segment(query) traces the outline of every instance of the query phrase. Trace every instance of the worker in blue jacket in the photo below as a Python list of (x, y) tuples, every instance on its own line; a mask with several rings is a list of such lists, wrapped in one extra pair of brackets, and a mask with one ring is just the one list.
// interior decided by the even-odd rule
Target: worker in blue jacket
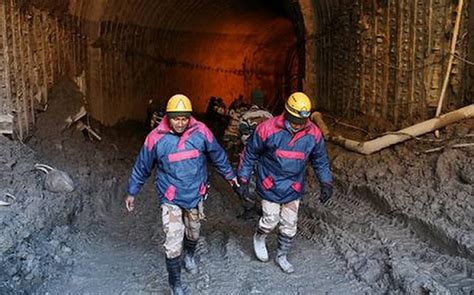
[(134, 208), (134, 200), (155, 166), (157, 167), (155, 183), (162, 211), (162, 222), (166, 237), (164, 245), (170, 286), (173, 294), (184, 294), (181, 282), (181, 255), (184, 249), (184, 265), (187, 271), (197, 274), (197, 266), (194, 259), (194, 254), (199, 236), (200, 222), (204, 217), (202, 204), (207, 192), (208, 175), (207, 170), (207, 157), (211, 160), (218, 172), (233, 186), (237, 186), (237, 179), (228, 161), (226, 154), (209, 129), (202, 123), (192, 117), (192, 103), (186, 96), (178, 94), (169, 99), (166, 109), (166, 115), (158, 126), (147, 137), (133, 167), (128, 186), (128, 195), (125, 201), (126, 208), (130, 213)]
[(297, 221), (299, 205), (304, 191), (305, 163), (309, 160), (319, 180), (321, 189), (320, 201), (325, 205), (332, 196), (332, 178), (324, 141), (320, 131), (315, 124), (308, 120), (311, 108), (311, 101), (304, 93), (296, 92), (289, 97), (285, 105), (285, 112), (281, 115), (267, 120), (258, 125), (256, 130), (250, 138), (243, 152), (238, 171), (240, 186), (240, 194), (243, 198), (248, 192), (248, 181), (254, 169), (257, 179), (257, 191), (262, 199), (262, 210), (263, 215), (260, 219), (253, 240), (255, 254), (260, 261), (269, 261), (268, 253), (265, 242), (266, 236), (279, 225), (278, 248), (275, 260), (284, 272), (289, 273), (293, 272), (294, 268), (287, 257), (297, 230)]

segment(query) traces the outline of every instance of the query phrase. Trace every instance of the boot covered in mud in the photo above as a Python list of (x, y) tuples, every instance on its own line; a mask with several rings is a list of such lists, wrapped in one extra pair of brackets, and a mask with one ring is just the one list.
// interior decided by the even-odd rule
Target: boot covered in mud
[(254, 251), (256, 256), (260, 261), (265, 262), (269, 260), (268, 252), (266, 246), (266, 241), (267, 234), (264, 232), (259, 228), (257, 228), (257, 230), (254, 235), (253, 237)]
[(171, 290), (171, 294), (174, 295), (183, 295), (185, 294), (181, 283), (181, 257), (179, 256), (171, 259), (167, 258), (166, 259), (166, 263), (168, 274), (168, 279)]
[(192, 274), (197, 274), (198, 272), (198, 268), (194, 258), (194, 256), (197, 244), (197, 241), (194, 241), (190, 240), (186, 237), (185, 236), (183, 245), (184, 255), (184, 264), (186, 271)]
[(285, 273), (292, 273), (294, 272), (294, 268), (292, 264), (288, 261), (288, 257), (289, 251), (292, 245), (293, 239), (292, 237), (288, 237), (280, 233), (278, 236), (278, 245), (277, 254), (275, 258), (275, 261)]

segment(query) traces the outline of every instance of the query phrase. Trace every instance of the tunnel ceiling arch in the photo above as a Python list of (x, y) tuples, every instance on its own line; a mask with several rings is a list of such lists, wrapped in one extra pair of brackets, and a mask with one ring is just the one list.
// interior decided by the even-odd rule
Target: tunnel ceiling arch
[[(129, 83), (131, 90), (141, 102), (132, 104), (126, 102), (137, 100), (129, 95), (119, 99), (118, 105), (116, 97), (103, 99), (101, 104), (95, 103), (96, 112), (104, 114), (103, 121), (112, 123), (118, 120), (117, 114), (122, 114), (126, 111), (135, 113), (131, 117), (139, 117), (147, 100), (152, 98), (162, 103), (169, 96), (178, 92), (184, 92), (191, 97), (198, 111), (204, 111), (209, 96), (220, 96), (229, 104), (238, 94), (243, 94), (249, 100), (252, 90), (259, 88), (265, 93), (269, 102), (285, 90), (280, 85), (290, 69), (284, 68), (288, 64), (287, 60), (297, 41), (292, 10), (298, 3), (265, 0), (257, 1), (234, 1), (230, 0), (210, 1), (134, 1), (114, 0), (112, 1), (70, 1), (69, 13), (81, 19), (84, 32), (93, 40), (93, 46), (100, 48), (102, 58), (105, 51), (115, 56), (115, 61), (120, 53), (127, 52), (126, 57), (121, 57), (112, 67), (104, 70), (115, 72), (122, 71), (124, 67), (119, 64), (133, 58), (135, 83)], [(107, 113), (111, 105), (123, 107), (123, 112)], [(107, 96), (109, 92), (104, 91), (94, 96)], [(95, 55), (92, 49), (89, 55)]]
[[(249, 0), (245, 1), (226, 0), (176, 1), (172, 0), (158, 1), (145, 0), (139, 1), (113, 0), (90, 1), (86, 0), (71, 0), (67, 5), (55, 4), (51, 1), (36, 1), (37, 5), (47, 8), (58, 14), (67, 14), (75, 16), (80, 24), (82, 33), (87, 36), (92, 48), (88, 48), (88, 88), (92, 113), (105, 124), (112, 124), (124, 118), (142, 118), (148, 101), (152, 98), (158, 105), (174, 93), (183, 92), (191, 96), (198, 112), (204, 111), (209, 96), (220, 96), (228, 104), (241, 93), (250, 101), (251, 92), (258, 88), (266, 94), (267, 105), (299, 87), (294, 82), (294, 73), (298, 73), (298, 80), (303, 80), (304, 62), (291, 63), (289, 59), (297, 46), (297, 41), (310, 33), (305, 32), (304, 17), (329, 12), (339, 1), (320, 1), (314, 6), (312, 2), (300, 3), (296, 1)], [(118, 82), (123, 89), (116, 93), (114, 80)], [(298, 59), (305, 59), (304, 48), (299, 53)], [(305, 7), (306, 13), (294, 14), (301, 10), (300, 5)], [(314, 9), (322, 10), (315, 14)], [(302, 19), (295, 19), (301, 14)]]

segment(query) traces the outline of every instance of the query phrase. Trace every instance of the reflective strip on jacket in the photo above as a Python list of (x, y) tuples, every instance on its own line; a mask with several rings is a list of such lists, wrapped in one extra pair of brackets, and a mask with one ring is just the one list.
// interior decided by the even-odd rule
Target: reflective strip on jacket
[(224, 151), (208, 128), (202, 123), (190, 116), (188, 128), (179, 136), (171, 133), (167, 117), (165, 116), (158, 127), (153, 130), (147, 137), (135, 162), (129, 181), (127, 190), (129, 195), (136, 197), (155, 165), (157, 166), (155, 186), (159, 197), (160, 204), (169, 203), (188, 209), (196, 208), (199, 202), (206, 194), (208, 177), (207, 168), (207, 156), (221, 175), (228, 180), (233, 179), (235, 175)]
[(248, 180), (254, 167), (257, 178), (257, 191), (263, 199), (278, 203), (286, 203), (302, 197), (304, 190), (305, 163), (309, 160), (320, 182), (325, 183), (332, 183), (332, 177), (323, 137), (315, 124), (308, 120), (304, 128), (295, 134), (291, 133), (285, 126), (284, 114), (262, 122), (250, 138), (242, 154), (238, 172), (238, 176), (244, 180)]

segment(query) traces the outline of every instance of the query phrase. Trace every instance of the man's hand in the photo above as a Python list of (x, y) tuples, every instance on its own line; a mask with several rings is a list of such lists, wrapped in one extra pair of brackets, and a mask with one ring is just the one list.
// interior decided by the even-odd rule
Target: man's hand
[(235, 191), (237, 189), (234, 189), (240, 186), (240, 185), (237, 179), (237, 177), (235, 177), (229, 180), (228, 181), (231, 186)]
[(333, 192), (333, 188), (331, 183), (321, 183), (320, 185), (321, 189), (320, 200), (323, 205), (327, 205), (332, 196)]
[(248, 199), (249, 191), (248, 181), (245, 181), (241, 179), (237, 180), (237, 178), (236, 177), (229, 181), (229, 182), (231, 185), (236, 194), (240, 197), (244, 199)]
[(125, 198), (125, 203), (126, 209), (129, 211), (127, 212), (132, 212), (134, 209), (134, 202), (135, 198), (132, 196), (128, 195), (126, 199)]

